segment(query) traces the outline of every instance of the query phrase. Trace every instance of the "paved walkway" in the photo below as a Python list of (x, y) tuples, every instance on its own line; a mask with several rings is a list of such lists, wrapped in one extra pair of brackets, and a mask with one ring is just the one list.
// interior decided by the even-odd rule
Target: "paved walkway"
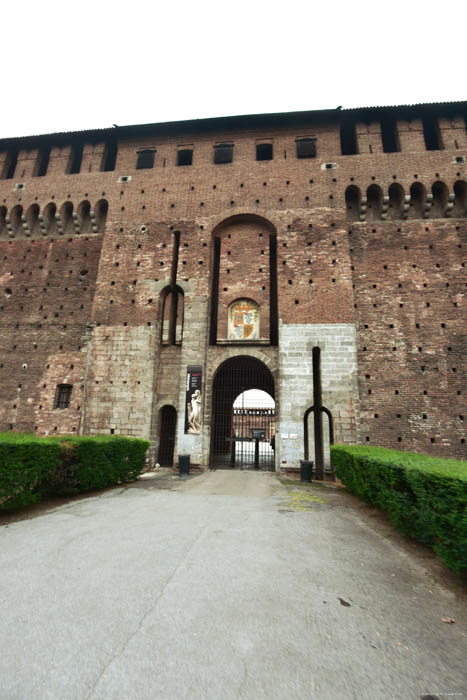
[[(378, 515), (341, 490), (327, 487), (284, 487), (273, 474), (219, 471), (181, 480), (169, 474), (147, 476), (135, 484), (28, 514), (29, 520), (0, 516), (0, 700), (234, 700), (348, 700), (418, 700), (424, 696), (467, 698), (467, 616), (464, 593), (457, 577), (445, 572), (427, 551), (396, 536)], [(442, 623), (441, 618), (455, 618), (455, 624)]]

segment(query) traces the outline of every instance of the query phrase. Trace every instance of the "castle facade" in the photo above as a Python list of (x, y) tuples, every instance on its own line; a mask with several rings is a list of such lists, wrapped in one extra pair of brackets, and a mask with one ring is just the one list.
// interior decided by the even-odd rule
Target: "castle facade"
[(181, 453), (201, 468), (220, 466), (293, 470), (305, 456), (314, 459), (316, 442), (327, 466), (329, 442), (359, 443), (464, 458), (466, 398), (467, 102), (229, 117), (13, 138), (0, 140), (0, 428), (39, 434), (122, 434), (150, 438), (152, 463), (173, 464)]

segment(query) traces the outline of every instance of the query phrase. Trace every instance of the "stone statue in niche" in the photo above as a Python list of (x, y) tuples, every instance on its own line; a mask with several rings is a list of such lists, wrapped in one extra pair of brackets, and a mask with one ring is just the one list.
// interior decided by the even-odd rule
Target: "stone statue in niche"
[(228, 312), (228, 339), (240, 341), (245, 340), (254, 340), (259, 339), (259, 328), (260, 316), (258, 304), (248, 299), (239, 299), (232, 303)]
[(189, 426), (188, 433), (193, 434), (200, 434), (201, 426), (201, 393), (199, 389), (196, 389), (193, 394), (190, 402), (188, 405), (188, 422)]

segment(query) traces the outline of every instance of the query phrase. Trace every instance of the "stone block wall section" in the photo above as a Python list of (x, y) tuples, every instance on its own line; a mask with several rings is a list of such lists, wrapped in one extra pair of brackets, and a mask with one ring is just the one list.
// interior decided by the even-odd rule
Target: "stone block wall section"
[[(334, 416), (335, 439), (465, 458), (466, 336), (466, 295), (467, 199), (458, 183), (467, 182), (466, 103), (394, 110), (400, 152), (385, 152), (382, 125), (388, 111), (368, 109), (211, 120), (0, 141), (0, 430), (20, 430), (44, 435), (58, 433), (120, 433), (151, 438), (151, 461), (157, 460), (160, 436), (160, 410), (168, 404), (178, 411), (174, 454), (190, 453), (193, 462), (207, 468), (211, 456), (212, 380), (225, 359), (244, 354), (260, 360), (270, 369), (276, 388), (277, 433), (300, 435), (276, 444), (276, 467), (296, 467), (303, 456), (303, 414), (313, 401), (311, 354), (314, 343), (322, 349), (323, 402)], [(393, 183), (401, 185), (407, 197), (414, 182), (426, 188), (423, 213), (409, 212), (408, 219), (391, 210), (387, 220), (376, 220), (373, 210), (365, 221), (346, 210), (346, 189), (353, 184), (365, 196), (369, 187), (377, 184), (385, 197)], [(233, 344), (226, 340), (228, 306), (238, 297), (253, 298), (261, 308), (260, 343)], [(200, 436), (184, 434), (186, 366), (203, 366), (203, 422)], [(165, 296), (176, 289), (183, 302), (183, 339), (172, 345), (160, 341)], [(108, 204), (104, 230), (95, 232), (89, 222), (80, 229), (78, 207), (86, 201), (94, 208), (103, 200)], [(217, 307), (217, 344), (212, 345), (214, 237), (221, 237)], [(342, 156), (339, 120), (354, 120), (357, 154)], [(422, 117), (436, 115), (442, 149), (426, 149)], [(46, 227), (40, 223), (52, 203), (58, 214), (72, 204), (75, 217), (62, 231), (59, 218)], [(271, 311), (274, 283), (277, 287), (279, 344), (269, 346)], [(316, 138), (316, 158), (296, 158), (296, 138)], [(215, 144), (232, 143), (234, 161), (218, 166), (212, 161)], [(155, 149), (154, 168), (136, 170), (138, 150)], [(114, 170), (102, 171), (107, 142), (119, 143)], [(37, 177), (37, 156), (44, 143), (51, 148), (47, 174)], [(69, 175), (71, 145), (84, 144), (79, 172)], [(447, 185), (442, 206), (431, 206), (431, 186), (439, 180)], [(68, 407), (54, 407), (59, 384), (73, 386)], [(272, 160), (255, 160), (259, 143), (272, 144)], [(176, 165), (180, 148), (193, 149), (192, 165)], [(277, 270), (271, 270), (268, 236), (275, 237)], [(6, 177), (8, 160), (17, 150), (18, 160), (12, 177)], [(10, 216), (19, 206), (25, 218), (13, 224)], [(33, 229), (25, 216), (32, 206), (36, 217)]]
[(153, 381), (156, 340), (154, 327), (141, 326), (137, 327), (102, 326), (94, 328), (88, 349), (88, 360), (86, 378), (86, 388), (84, 424), (84, 432), (90, 434), (120, 434), (146, 438), (150, 435), (151, 413), (153, 398)]
[[(317, 347), (321, 348), (321, 367), (322, 403), (332, 414), (336, 442), (351, 443), (359, 443), (359, 407), (357, 361), (357, 338), (355, 324), (320, 324), (280, 324), (279, 372), (281, 401), (276, 442), (278, 448), (281, 469), (296, 468), (303, 456), (304, 428), (304, 416), (307, 409), (313, 406), (313, 377), (312, 354), (313, 348)], [(313, 418), (310, 414), (309, 421), (309, 458), (314, 460)], [(329, 439), (327, 417), (323, 421), (326, 438)]]

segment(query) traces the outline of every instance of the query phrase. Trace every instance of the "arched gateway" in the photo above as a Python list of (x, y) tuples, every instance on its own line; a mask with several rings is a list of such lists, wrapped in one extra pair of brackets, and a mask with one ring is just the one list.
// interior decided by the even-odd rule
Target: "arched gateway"
[(275, 463), (274, 455), (275, 431), (275, 408), (274, 399), (275, 393), (274, 380), (270, 371), (261, 361), (249, 356), (237, 356), (224, 362), (217, 371), (213, 383), (213, 402), (210, 467), (237, 468), (255, 468), (273, 471)]

